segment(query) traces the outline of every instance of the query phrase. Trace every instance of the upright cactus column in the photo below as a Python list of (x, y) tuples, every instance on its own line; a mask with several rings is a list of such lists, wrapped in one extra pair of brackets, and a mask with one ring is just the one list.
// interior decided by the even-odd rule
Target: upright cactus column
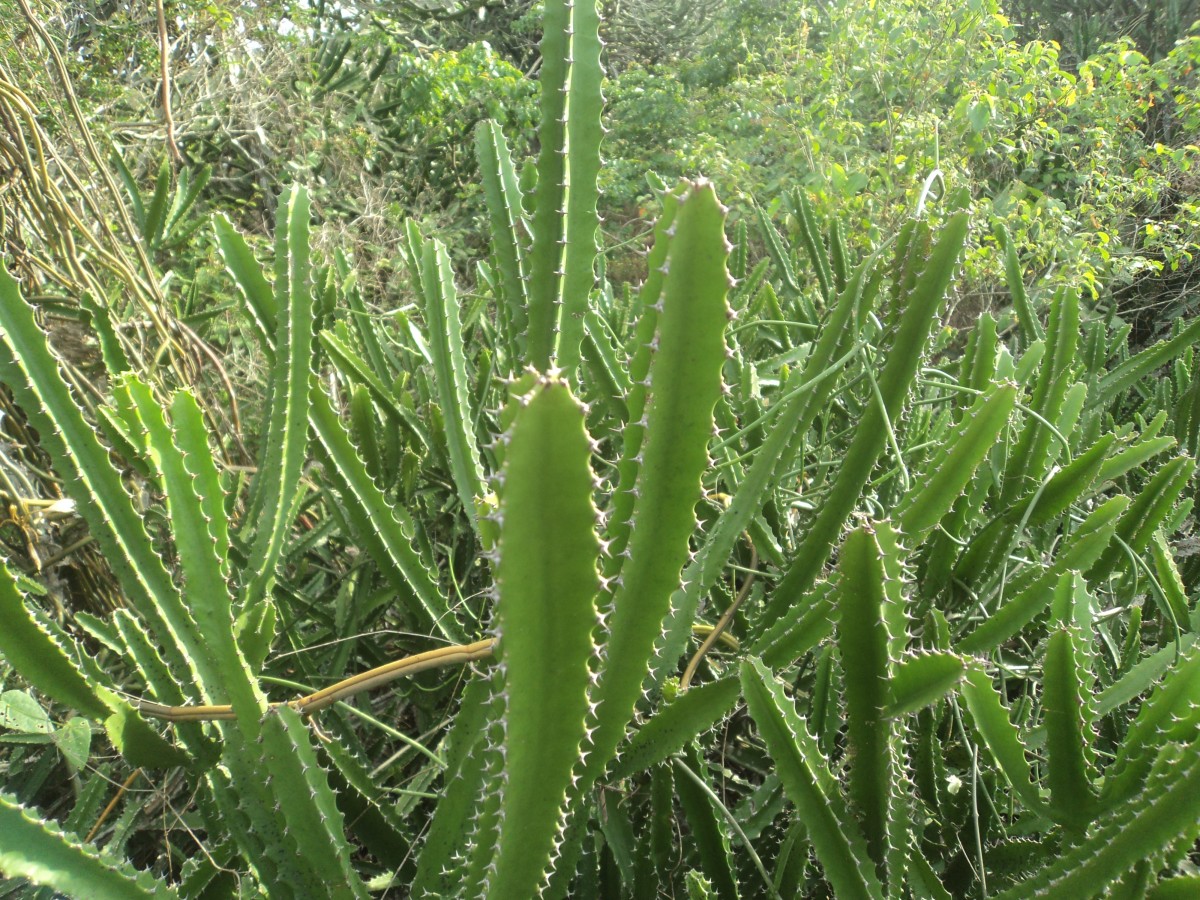
[[(599, 10), (596, 0), (546, 0), (541, 48), (539, 150), (530, 229), (533, 237), (528, 255), (522, 255), (516, 186), (506, 145), (493, 122), (481, 127), (477, 143), (493, 231), (493, 245), (507, 294), (502, 320), (510, 330), (527, 324), (527, 335), (509, 334), (510, 347), (525, 347), (525, 362), (543, 373), (555, 364), (570, 382), (576, 379), (585, 318), (594, 284), (597, 253), (597, 177), (600, 167), (602, 72), (600, 63)], [(517, 296), (526, 300), (527, 310), (514, 309)], [(527, 278), (527, 284), (518, 289), (515, 278)]]
[(612, 756), (624, 734), (648, 671), (650, 659), (690, 552), (690, 540), (696, 529), (694, 509), (701, 496), (701, 475), (709, 464), (707, 448), (714, 427), (713, 410), (722, 389), (721, 371), (725, 357), (724, 331), (728, 320), (726, 259), (730, 248), (723, 231), (724, 211), (710, 183), (697, 181), (680, 196), (662, 269), (662, 294), (649, 310), (657, 317), (657, 327), (647, 343), (650, 359), (645, 386), (647, 399), (643, 419), (631, 426), (645, 431), (629, 448), (622, 464), (637, 471), (629, 520), (613, 520), (609, 536), (620, 542), (625, 558), (608, 586), (611, 606), (604, 649), (604, 664), (596, 696), (599, 704), (593, 756), (589, 760), (589, 771), (597, 776)]
[(592, 502), (593, 479), (589, 462), (591, 443), (585, 429), (583, 413), (564, 382), (547, 376), (514, 401), (519, 407), (504, 440), (505, 463), (500, 486), (500, 529), (496, 609), (499, 667), (504, 713), (496, 845), (486, 885), (489, 897), (533, 897), (551, 860), (557, 832), (565, 810), (569, 785), (584, 739), (596, 612), (594, 602), (599, 583), (597, 569), (600, 547), (595, 531), (596, 512)]

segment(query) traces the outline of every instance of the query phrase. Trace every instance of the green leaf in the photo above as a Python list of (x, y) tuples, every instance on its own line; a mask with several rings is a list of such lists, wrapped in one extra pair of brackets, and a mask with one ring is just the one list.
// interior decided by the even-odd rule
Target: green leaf
[(601, 167), (600, 149), (603, 131), (601, 116), (603, 105), (599, 0), (571, 0), (568, 99), (566, 107), (566, 163), (563, 267), (558, 310), (558, 332), (555, 337), (554, 362), (573, 383), (578, 380), (577, 370), (586, 312), (594, 285), (599, 223), (597, 178)]
[[(660, 684), (672, 671), (690, 636), (690, 627), (700, 600), (721, 576), (733, 547), (761, 511), (764, 492), (792, 467), (802, 438), (825, 408), (837, 386), (839, 370), (835, 361), (851, 347), (878, 293), (867, 289), (864, 283), (874, 269), (877, 258), (875, 254), (857, 269), (822, 327), (821, 335), (802, 369), (786, 380), (782, 395), (773, 406), (775, 421), (748, 469), (738, 483), (732, 497), (682, 575), (686, 587), (673, 597), (670, 623), (655, 666), (655, 681)], [(768, 653), (762, 652), (768, 664), (774, 664)]]
[(104, 722), (106, 734), (110, 742), (131, 766), (152, 769), (168, 769), (188, 766), (191, 761), (186, 753), (170, 744), (137, 713), (131, 707), (125, 706), (112, 714)]
[(967, 666), (963, 658), (956, 654), (944, 652), (926, 652), (907, 657), (896, 666), (890, 682), (890, 699), (884, 711), (884, 717), (895, 718), (915, 712), (940, 700), (949, 692), (953, 691), (966, 675)]
[(1115, 480), (1130, 471), (1144, 464), (1155, 457), (1174, 448), (1177, 443), (1176, 438), (1169, 436), (1154, 437), (1144, 434), (1140, 439), (1125, 449), (1114, 454), (1104, 462), (1097, 476), (1097, 483), (1101, 484)]
[(1118, 750), (1116, 759), (1108, 770), (1101, 792), (1101, 802), (1112, 808), (1122, 805), (1141, 787), (1159, 750), (1166, 740), (1179, 739), (1194, 741), (1200, 726), (1200, 649), (1193, 645), (1185, 654), (1176, 658), (1162, 680), (1143, 703)]
[(156, 180), (154, 192), (149, 203), (146, 208), (145, 221), (143, 228), (143, 237), (148, 247), (156, 247), (160, 242), (162, 237), (170, 191), (170, 180), (171, 170), (169, 160), (164, 156)]
[(633, 337), (634, 343), (628, 363), (630, 388), (626, 398), (628, 416), (622, 432), (621, 456), (617, 463), (617, 484), (610, 502), (605, 538), (609, 545), (609, 556), (604, 562), (604, 577), (615, 578), (623, 564), (623, 555), (628, 543), (631, 517), (635, 502), (635, 488), (641, 465), (641, 453), (645, 440), (649, 376), (665, 274), (668, 270), (666, 263), (681, 192), (687, 188), (682, 184), (662, 197), (663, 208), (654, 230), (654, 241), (647, 259), (649, 269), (647, 278), (637, 296), (636, 311), (638, 316)]
[(269, 359), (274, 357), (274, 340), (277, 329), (278, 306), (273, 292), (258, 262), (246, 241), (223, 215), (218, 214), (213, 221), (218, 247), (226, 267), (242, 295), (256, 327), (256, 332), (261, 346)]
[[(822, 241), (814, 212), (806, 192), (800, 188), (793, 192), (794, 205), (800, 237), (815, 272), (823, 300), (828, 304), (833, 298), (836, 288), (830, 262), (830, 257)], [(838, 221), (834, 219), (835, 227)]]
[(293, 186), (280, 197), (276, 230), (276, 257), (275, 306), (278, 311), (274, 340), (275, 356), (270, 393), (269, 420), (253, 486), (254, 498), (253, 541), (246, 569), (250, 576), (242, 601), (242, 609), (251, 609), (268, 598), (296, 506), (295, 501), (307, 452), (307, 426), (312, 370), (313, 304), (309, 238), (309, 197), (304, 187)]
[(1031, 495), (1028, 501), (1019, 504), (1007, 515), (1014, 520), (1025, 519), (1026, 527), (1034, 527), (1051, 521), (1064, 513), (1088, 491), (1097, 481), (1116, 437), (1110, 433), (1100, 437), (1093, 445), (1049, 478), (1039, 492)]
[(1166, 605), (1175, 626), (1183, 631), (1190, 627), (1189, 618), (1189, 604), (1185, 586), (1178, 568), (1175, 562), (1165, 534), (1160, 529), (1154, 533), (1150, 547), (1159, 584), (1162, 589)]
[(1181, 841), (1191, 843), (1200, 832), (1200, 744), (1183, 747), (1174, 743), (1163, 746), (1144, 790), (1097, 821), (1089, 831), (1088, 837), (1055, 856), (1040, 870), (1003, 893), (994, 896), (996, 900), (1022, 900), (1036, 896), (1086, 898), (1094, 897), (1139, 861), (1153, 858), (1167, 846)]
[(54, 730), (54, 725), (40, 703), (27, 692), (16, 690), (8, 690), (0, 694), (0, 728), (28, 734), (51, 734)]
[(351, 382), (365, 387), (380, 410), (389, 420), (412, 435), (419, 443), (421, 450), (428, 451), (430, 444), (428, 430), (417, 414), (400, 403), (391, 389), (383, 383), (362, 357), (340, 336), (326, 329), (317, 336), (321, 346), (336, 369)]
[(759, 637), (751, 647), (751, 654), (760, 655), (769, 667), (780, 668), (792, 660), (810, 651), (833, 632), (835, 594), (832, 582), (821, 582), (810, 591), (805, 604), (794, 606)]
[[(196, 678), (187, 656), (197, 657), (204, 649), (180, 594), (157, 553), (115, 467), (70, 392), (27, 303), (21, 297), (16, 282), (0, 264), (0, 326), (3, 330), (4, 345), (0, 346), (0, 379), (9, 385), (51, 457), (58, 473), (66, 479), (66, 487), (118, 580), (131, 607), (155, 627), (176, 680), (191, 684)], [(156, 691), (168, 691), (167, 684), (157, 684)]]
[[(1002, 222), (996, 221), (993, 225), (993, 229), (1004, 251), (1006, 279), (1020, 326), (1018, 333), (1018, 347), (1023, 352), (1032, 341), (1043, 340), (1044, 333), (1031, 303), (1024, 282), (1024, 276), (1016, 248)], [(975, 108), (983, 108), (981, 104)]]
[(883, 860), (887, 841), (888, 800), (893, 773), (889, 742), (891, 726), (884, 717), (890, 679), (889, 632), (884, 616), (886, 599), (883, 553), (872, 529), (867, 524), (850, 532), (839, 551), (836, 644), (841, 667), (850, 764), (847, 793), (859, 815), (871, 854), (877, 862)]
[(569, 176), (567, 138), (568, 111), (567, 96), (570, 63), (572, 4), (566, 0), (548, 0), (544, 6), (539, 80), (540, 111), (538, 135), (537, 179), (531, 220), (533, 241), (529, 255), (528, 312), (528, 363), (541, 372), (550, 367), (556, 331), (559, 323), (560, 271), (563, 263), (564, 221), (563, 211)]
[(1063, 411), (1071, 385), (1079, 334), (1079, 297), (1071, 289), (1058, 292), (1051, 304), (1050, 319), (1046, 334), (1047, 354), (1043, 357), (1029, 407), (1038, 416), (1028, 416), (1004, 469), (1001, 497), (1004, 505), (1010, 505), (1035, 490), (1052, 461), (1051, 442), (1057, 439), (1049, 424), (1055, 422)]
[(1146, 895), (1148, 900), (1191, 900), (1200, 894), (1200, 875), (1186, 875), (1169, 878), (1160, 882)]
[(463, 633), (434, 577), (404, 533), (391, 503), (380, 488), (373, 482), (324, 392), (314, 385), (310, 411), (310, 423), (327, 457), (327, 465), (339, 476), (348, 495), (343, 500), (363, 516), (352, 521), (361, 525), (360, 537), (382, 556), (378, 563), (385, 574), (410, 587), (438, 630), (453, 643), (460, 643)]
[(0, 793), (0, 871), (10, 877), (25, 878), (34, 884), (48, 887), (67, 896), (97, 900), (148, 900), (152, 898), (177, 896), (175, 889), (147, 872), (138, 872), (126, 863), (97, 855), (93, 850), (72, 841), (50, 823), (43, 820), (8, 796)]
[(73, 717), (63, 724), (61, 728), (54, 732), (54, 741), (61, 753), (73, 770), (78, 771), (84, 768), (89, 758), (92, 733), (91, 728), (86, 719), (79, 717)]
[(992, 448), (1006, 425), (1016, 401), (1017, 387), (1012, 382), (995, 387), (979, 397), (974, 405), (934, 452), (924, 473), (916, 480), (917, 488), (908, 494), (897, 513), (900, 532), (915, 544), (944, 517), (969, 483), (976, 469)]
[(708, 768), (693, 745), (686, 751), (684, 759), (676, 759), (676, 792), (689, 827), (689, 835), (695, 846), (701, 866), (714, 886), (717, 896), (725, 900), (737, 900), (739, 895), (727, 833), (714, 801), (715, 797), (707, 787)]
[[(296, 712), (286, 706), (275, 709), (262, 720), (260, 764), (273, 776), (270, 785), (274, 819), (286, 827), (283, 839), (269, 845), (274, 852), (294, 854), (304, 865), (301, 895), (319, 892), (332, 898), (367, 898), (367, 893), (350, 859), (350, 848), (345, 836), (345, 821), (339, 811), (325, 771), (318, 763), (308, 727)], [(238, 785), (242, 793), (246, 787)]]
[(991, 680), (981, 667), (971, 667), (961, 685), (960, 690), (978, 730), (991, 754), (1016, 795), (1028, 810), (1037, 813), (1044, 811), (1045, 805), (1036, 786), (1016, 728), (1012, 723)]
[(476, 678), (467, 684), (449, 736), (449, 748), (446, 754), (447, 767), (443, 775), (445, 785), (434, 810), (432, 822), (417, 863), (418, 867), (412, 886), (412, 896), (440, 895), (449, 896), (461, 886), (460, 869), (454, 859), (467, 845), (475, 807), (489, 773), (485, 767), (490, 755), (483, 751), (490, 718), (501, 714), (499, 698), (492, 698), (492, 680)]
[(1159, 342), (1127, 359), (1119, 365), (1109, 370), (1100, 380), (1094, 391), (1089, 394), (1089, 406), (1105, 406), (1111, 403), (1137, 382), (1164, 365), (1200, 340), (1200, 318), (1189, 323), (1174, 337)]
[(501, 298), (498, 318), (510, 361), (514, 365), (523, 360), (527, 337), (528, 319), (525, 277), (527, 268), (520, 229), (526, 226), (521, 206), (521, 194), (509, 149), (500, 126), (494, 121), (480, 122), (475, 131), (476, 149), (489, 216), (492, 250), (500, 275)]
[(701, 476), (708, 466), (707, 445), (713, 429), (713, 410), (720, 393), (727, 317), (724, 212), (710, 183), (696, 182), (679, 202), (668, 257), (650, 377), (645, 436), (637, 479), (628, 557), (613, 588), (605, 662), (596, 694), (599, 705), (594, 751), (587, 763), (594, 776), (608, 763), (622, 738), (649, 669), (649, 661), (688, 556), (695, 525), (694, 511), (701, 494)]
[(752, 658), (741, 663), (742, 688), (751, 714), (773, 760), (788, 797), (796, 807), (797, 814), (805, 824), (818, 861), (838, 898), (871, 898), (881, 900), (883, 891), (867, 851), (864, 838), (847, 810), (836, 781), (824, 757), (791, 701), (786, 698), (783, 685), (777, 681), (760, 661)]
[[(246, 714), (261, 715), (261, 695), (255, 695), (245, 661), (234, 647), (231, 610), (232, 600), (203, 500), (197, 492), (206, 484), (186, 468), (188, 462), (203, 469), (202, 457), (208, 452), (206, 435), (201, 433), (202, 446), (187, 446), (187, 459), (150, 388), (134, 376), (123, 377), (146, 431), (152, 459), (166, 492), (168, 510), (174, 531), (186, 588), (190, 599), (189, 614), (199, 647), (193, 653), (194, 663), (203, 680), (202, 689), (209, 698), (213, 689), (223, 688), (233, 700), (246, 703)], [(177, 398), (175, 406), (187, 405), (190, 398)], [(193, 415), (200, 415), (192, 399), (189, 406)]]
[(737, 678), (728, 677), (691, 688), (664, 705), (637, 730), (620, 753), (609, 774), (612, 779), (621, 780), (647, 770), (683, 749), (687, 744), (712, 727), (729, 714), (740, 695)]
[(756, 206), (755, 211), (758, 219), (760, 231), (763, 236), (770, 257), (786, 291), (793, 297), (799, 294), (800, 290), (788, 250), (784, 244), (782, 239), (764, 210)]
[(434, 363), (435, 389), (445, 424), (444, 430), (452, 474), (461, 504), (477, 531), (476, 504), (485, 494), (482, 469), (473, 428), (475, 416), (470, 404), (468, 391), (469, 379), (463, 347), (463, 332), (457, 292), (454, 286), (449, 257), (441, 241), (433, 240), (425, 244), (421, 261), (422, 292), (425, 300), (425, 318), (429, 328), (430, 348)]
[(837, 477), (816, 519), (810, 527), (788, 571), (772, 592), (764, 618), (767, 625), (778, 619), (809, 590), (823, 568), (846, 521), (860, 500), (861, 491), (886, 446), (888, 423), (898, 421), (909, 388), (918, 368), (926, 343), (952, 276), (967, 233), (968, 220), (966, 214), (959, 213), (949, 219), (940, 231), (938, 239), (907, 301), (885, 367), (878, 379), (883, 403), (869, 403), (855, 431), (855, 436), (844, 456)]
[(1069, 628), (1059, 628), (1050, 636), (1045, 657), (1043, 677), (1043, 708), (1046, 726), (1047, 772), (1046, 780), (1051, 792), (1050, 812), (1056, 820), (1066, 823), (1080, 833), (1086, 830), (1095, 808), (1095, 799), (1088, 773), (1084, 750), (1086, 738), (1082, 691), (1090, 689), (1090, 685), (1081, 685), (1078, 675), (1074, 634)]
[(1094, 510), (1066, 541), (1052, 565), (1038, 570), (1024, 582), (1018, 582), (1011, 593), (995, 611), (972, 631), (960, 639), (957, 650), (967, 653), (989, 652), (1017, 633), (1049, 605), (1054, 588), (1062, 574), (1074, 570), (1087, 570), (1109, 545), (1118, 527), (1117, 518), (1129, 505), (1129, 498), (1119, 495), (1110, 499)]
[(1102, 716), (1132, 701), (1151, 688), (1158, 679), (1178, 662), (1180, 658), (1195, 645), (1197, 638), (1195, 634), (1184, 634), (1177, 644), (1170, 644), (1144, 657), (1119, 679), (1099, 692), (1095, 702), (1097, 714)]
[(1128, 559), (1129, 551), (1137, 554), (1146, 550), (1155, 532), (1164, 522), (1187, 486), (1197, 465), (1189, 457), (1177, 457), (1164, 464), (1129, 506), (1117, 524), (1116, 535), (1120, 540), (1113, 543), (1086, 572), (1089, 581), (1095, 583), (1104, 579)]
[(0, 565), (0, 653), (8, 664), (30, 684), (49, 697), (95, 719), (102, 719), (110, 713), (109, 706), (79, 669), (65, 648), (30, 615), (15, 581), (7, 567)]

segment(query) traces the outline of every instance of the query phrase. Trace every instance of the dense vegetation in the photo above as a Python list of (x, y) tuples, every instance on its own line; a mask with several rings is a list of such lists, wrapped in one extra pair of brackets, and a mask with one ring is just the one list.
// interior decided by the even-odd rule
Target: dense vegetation
[(1191, 2), (1018, 2), (741, 0), (269, 6), (179, 1), (156, 9), (0, 0), (0, 541), (0, 897), (367, 897), (1192, 897), (1200, 892), (1200, 568), (1193, 497), (1200, 436), (1200, 325), (1189, 283), (1198, 270), (1200, 13)]

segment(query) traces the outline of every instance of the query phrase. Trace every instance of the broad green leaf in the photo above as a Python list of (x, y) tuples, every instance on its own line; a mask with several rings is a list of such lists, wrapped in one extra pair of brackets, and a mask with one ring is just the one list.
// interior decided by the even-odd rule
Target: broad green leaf
[(39, 702), (27, 692), (18, 690), (8, 690), (0, 694), (0, 728), (22, 733), (35, 734), (51, 734), (54, 730), (54, 725), (49, 716)]

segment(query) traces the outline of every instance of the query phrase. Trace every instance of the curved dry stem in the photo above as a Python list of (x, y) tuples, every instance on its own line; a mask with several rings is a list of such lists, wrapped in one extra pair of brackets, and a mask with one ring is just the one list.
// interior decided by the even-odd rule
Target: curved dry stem
[(748, 595), (754, 582), (758, 559), (757, 550), (752, 544), (750, 570), (739, 592), (690, 660), (680, 681), (680, 690), (687, 690), (700, 663), (725, 632), (737, 610)]
[[(376, 688), (399, 678), (437, 667), (464, 664), (491, 657), (493, 650), (494, 639), (489, 638), (466, 645), (452, 645), (406, 657), (363, 672), (316, 692), (292, 701), (272, 703), (271, 708), (287, 706), (303, 715), (309, 715), (353, 695)], [(133, 704), (143, 715), (175, 723), (235, 719), (235, 713), (230, 705), (168, 706), (145, 700), (138, 700)]]

